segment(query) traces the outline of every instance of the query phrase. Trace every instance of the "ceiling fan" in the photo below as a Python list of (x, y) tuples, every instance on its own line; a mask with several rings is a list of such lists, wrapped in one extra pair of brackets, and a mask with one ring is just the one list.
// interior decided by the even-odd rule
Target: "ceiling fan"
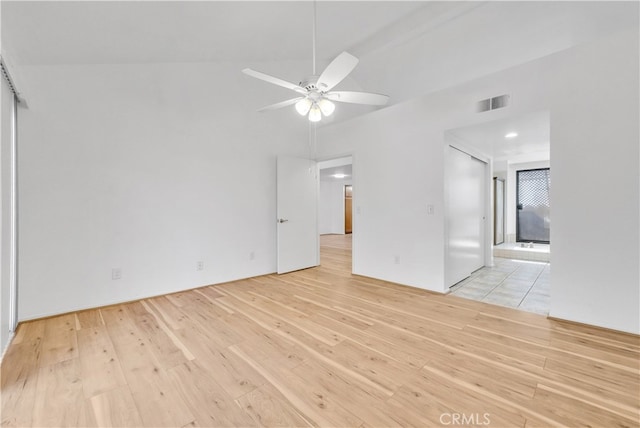
[(339, 102), (372, 105), (384, 105), (388, 102), (389, 96), (374, 93), (350, 91), (332, 91), (334, 87), (349, 75), (356, 66), (359, 60), (354, 56), (344, 51), (332, 61), (318, 77), (316, 73), (316, 9), (314, 0), (313, 27), (313, 75), (305, 78), (298, 85), (264, 73), (247, 68), (241, 71), (248, 75), (276, 85), (290, 89), (298, 93), (298, 97), (260, 108), (259, 112), (283, 108), (294, 104), (298, 113), (307, 117), (312, 122), (317, 122), (321, 120), (323, 115), (328, 116), (334, 112), (335, 108), (333, 101)]

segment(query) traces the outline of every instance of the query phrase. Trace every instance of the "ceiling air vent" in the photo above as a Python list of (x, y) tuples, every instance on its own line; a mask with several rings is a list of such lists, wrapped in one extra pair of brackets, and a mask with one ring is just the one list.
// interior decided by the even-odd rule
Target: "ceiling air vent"
[(510, 96), (506, 94), (499, 96), (482, 100), (477, 103), (477, 111), (482, 112), (496, 109), (506, 107), (509, 103)]

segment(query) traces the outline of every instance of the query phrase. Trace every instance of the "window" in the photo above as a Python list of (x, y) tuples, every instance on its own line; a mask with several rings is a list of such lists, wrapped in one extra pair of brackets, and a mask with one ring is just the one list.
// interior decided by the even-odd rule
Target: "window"
[(549, 201), (550, 179), (550, 168), (543, 169), (538, 169), (517, 171), (517, 183), (516, 240), (519, 242), (527, 242), (550, 243), (550, 205)]

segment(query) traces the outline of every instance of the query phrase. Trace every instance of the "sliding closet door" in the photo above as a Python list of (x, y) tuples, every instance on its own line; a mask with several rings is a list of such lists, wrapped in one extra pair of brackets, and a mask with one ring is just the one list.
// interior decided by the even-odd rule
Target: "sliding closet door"
[(486, 198), (486, 168), (485, 163), (453, 147), (449, 147), (447, 166), (448, 207), (447, 212), (447, 229), (448, 235), (446, 264), (447, 286), (451, 286), (466, 278), (474, 271), (484, 266)]

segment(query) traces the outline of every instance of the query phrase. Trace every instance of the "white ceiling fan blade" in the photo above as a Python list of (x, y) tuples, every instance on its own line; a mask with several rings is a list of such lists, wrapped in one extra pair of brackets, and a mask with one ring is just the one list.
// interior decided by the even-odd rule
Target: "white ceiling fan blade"
[(322, 73), (318, 79), (316, 86), (319, 90), (325, 92), (330, 90), (345, 78), (356, 66), (359, 61), (356, 57), (346, 52), (343, 52), (331, 62)]
[(273, 110), (289, 106), (290, 105), (294, 104), (300, 100), (304, 98), (305, 97), (298, 97), (291, 99), (287, 100), (274, 104), (263, 107), (257, 110), (259, 112)]
[(346, 91), (334, 91), (324, 94), (328, 99), (339, 102), (373, 105), (383, 105), (387, 104), (389, 97), (385, 95), (373, 93)]
[(268, 75), (264, 73), (250, 69), (251, 68), (247, 68), (242, 70), (242, 72), (248, 75), (270, 83), (290, 89), (305, 95), (307, 94), (307, 90), (303, 88), (298, 85), (283, 80), (273, 76)]

